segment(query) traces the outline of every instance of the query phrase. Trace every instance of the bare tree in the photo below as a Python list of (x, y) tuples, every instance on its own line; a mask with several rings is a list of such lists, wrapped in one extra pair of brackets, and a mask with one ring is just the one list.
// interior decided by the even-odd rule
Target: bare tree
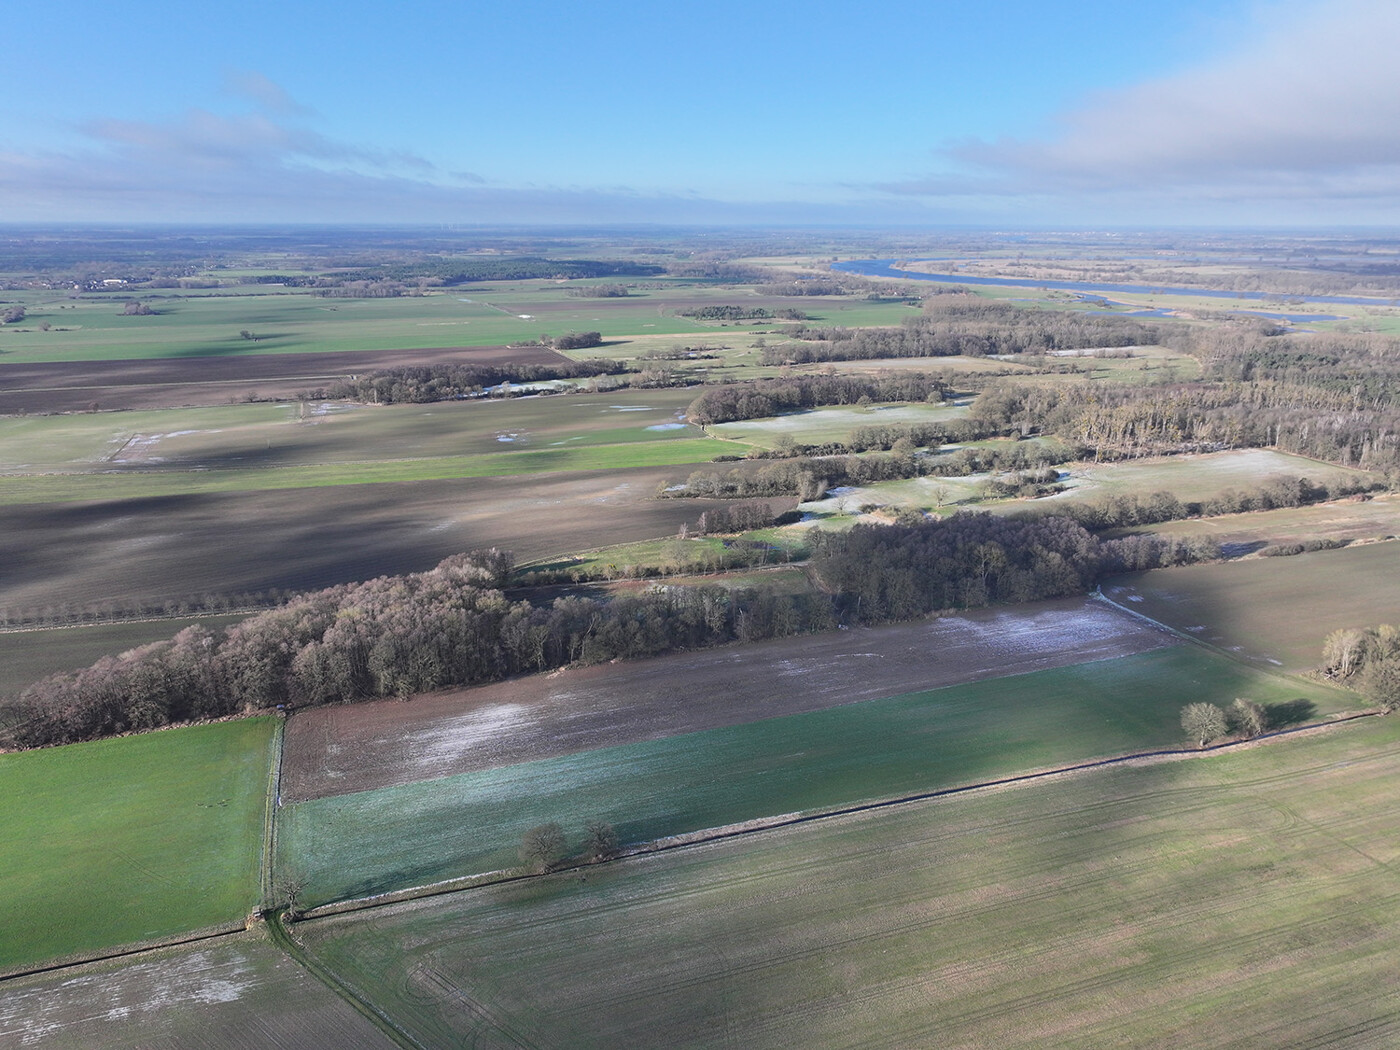
[(1204, 746), (1209, 742), (1224, 735), (1228, 729), (1226, 715), (1222, 709), (1214, 704), (1197, 702), (1186, 705), (1182, 710), (1181, 723), (1189, 738), (1198, 741), (1198, 746)]
[(610, 823), (595, 819), (586, 824), (585, 855), (595, 862), (605, 861), (616, 855), (619, 847), (619, 839), (616, 831)]
[(1261, 705), (1244, 698), (1236, 698), (1227, 710), (1226, 714), (1229, 727), (1233, 731), (1250, 738), (1260, 735), (1267, 729), (1267, 714)]
[(556, 822), (551, 822), (528, 829), (523, 835), (519, 849), (519, 855), (523, 864), (540, 874), (546, 872), (565, 855), (567, 847), (563, 828)]

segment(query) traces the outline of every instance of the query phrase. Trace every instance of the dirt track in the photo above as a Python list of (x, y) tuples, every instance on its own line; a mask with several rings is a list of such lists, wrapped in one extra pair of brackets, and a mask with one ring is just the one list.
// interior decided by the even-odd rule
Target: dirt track
[(567, 359), (554, 351), (538, 346), (513, 348), (497, 347), (253, 355), (166, 359), (0, 364), (0, 414), (39, 413), (131, 409), (218, 405), (245, 400), (250, 394), (260, 398), (284, 398), (346, 376), (385, 368), (437, 364), (557, 364)]
[(846, 631), (540, 675), (482, 687), (419, 697), (408, 703), (392, 701), (314, 709), (292, 717), (286, 735), (282, 789), (284, 802), (348, 793), (835, 706), (953, 684), (1142, 652), (1176, 642), (1171, 636), (1099, 602), (1071, 599), (883, 628)]

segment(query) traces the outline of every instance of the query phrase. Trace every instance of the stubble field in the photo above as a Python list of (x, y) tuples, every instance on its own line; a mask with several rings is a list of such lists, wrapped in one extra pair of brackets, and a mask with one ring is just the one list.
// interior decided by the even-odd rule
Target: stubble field
[(1201, 640), (1236, 653), (1259, 664), (1298, 672), (1314, 668), (1321, 661), (1323, 640), (1334, 629), (1400, 622), (1400, 544), (1388, 542), (1306, 554), (1168, 569), (1120, 577), (1105, 584), (1102, 591), (1112, 600)]

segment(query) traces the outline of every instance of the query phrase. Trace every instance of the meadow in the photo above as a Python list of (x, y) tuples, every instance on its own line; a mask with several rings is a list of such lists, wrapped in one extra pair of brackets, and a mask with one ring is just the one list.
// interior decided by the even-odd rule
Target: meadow
[(1185, 762), (1107, 769), (1027, 786), (979, 792), (813, 823), (547, 877), (300, 924), (295, 930), (317, 957), (427, 1045), (851, 1047), (1322, 1046), (1383, 1047), (1400, 1038), (1400, 995), (1393, 978), (1393, 944), (1399, 934), (1391, 785), (1400, 769), (1400, 722), (1384, 718)]
[(1394, 584), (1400, 571), (1400, 543), (1386, 542), (1285, 557), (1260, 558), (1215, 565), (1190, 566), (1124, 576), (1105, 583), (1102, 590), (1112, 600), (1210, 644), (1229, 650), (1263, 665), (1301, 671), (1316, 667), (1321, 661), (1323, 640), (1334, 629), (1400, 622), (1400, 593)]
[[(916, 310), (901, 303), (870, 303), (838, 297), (780, 297), (680, 281), (620, 298), (572, 298), (572, 282), (535, 281), (482, 283), (398, 298), (323, 298), (304, 292), (270, 286), (236, 286), (217, 291), (178, 293), (133, 290), (116, 293), (90, 293), (78, 299), (35, 292), (26, 297), (26, 320), (0, 332), (0, 363), (212, 357), (508, 345), (581, 331), (599, 331), (606, 340), (624, 342), (631, 336), (686, 335), (702, 340), (740, 331), (760, 334), (774, 330), (772, 322), (725, 324), (681, 316), (680, 311), (727, 303), (771, 310), (798, 307), (816, 323), (851, 326), (896, 323)], [(124, 304), (133, 297), (149, 304), (152, 315), (122, 316)]]
[(84, 955), (209, 928), (237, 928), (262, 902), (262, 846), (276, 719), (265, 717), (104, 740), (59, 748), (0, 755), (0, 798), (4, 798), (6, 833), (0, 844), (0, 927), (7, 932), (0, 944), (0, 974), (63, 956)]
[(514, 866), (521, 834), (532, 826), (558, 820), (577, 841), (586, 820), (608, 820), (626, 842), (639, 842), (781, 814), (810, 811), (943, 788), (1105, 755), (1182, 744), (1179, 711), (1188, 702), (1207, 700), (1225, 705), (1239, 695), (1267, 704), (1303, 701), (1320, 715), (1358, 706), (1353, 695), (1318, 685), (1274, 678), (1189, 645), (1135, 655), (797, 714), (427, 781), (285, 805), (280, 813), (279, 869), (301, 886), (305, 905), (364, 895)]
[[(991, 475), (982, 474), (954, 477), (933, 476), (841, 488), (835, 498), (805, 506), (813, 511), (848, 513), (859, 507), (914, 507), (926, 510), (946, 510), (962, 504), (1002, 513), (1026, 510), (1049, 514), (1069, 502), (1089, 502), (1121, 496), (1146, 496), (1159, 491), (1170, 492), (1185, 503), (1213, 499), (1235, 490), (1248, 492), (1276, 477), (1305, 478), (1318, 485), (1377, 480), (1373, 474), (1268, 449), (1243, 449), (1222, 452), (1129, 460), (1113, 463), (1069, 463), (1058, 466), (1063, 492), (1037, 499), (987, 500), (981, 488)], [(1157, 530), (1176, 533), (1175, 522)]]

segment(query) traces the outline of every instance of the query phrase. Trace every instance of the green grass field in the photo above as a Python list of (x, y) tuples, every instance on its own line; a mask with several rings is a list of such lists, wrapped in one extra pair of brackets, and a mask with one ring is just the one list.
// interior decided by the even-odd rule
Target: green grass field
[(1318, 666), (1325, 637), (1334, 629), (1400, 622), (1400, 543), (1386, 542), (1300, 555), (1177, 568), (1127, 575), (1105, 583), (1104, 593), (1121, 604), (1210, 643), (1287, 670), (1303, 670)]
[[(322, 298), (303, 292), (266, 286), (244, 286), (217, 291), (184, 292), (134, 290), (86, 295), (75, 300), (45, 292), (25, 295), (26, 319), (0, 332), (0, 361), (15, 362), (135, 359), (508, 345), (576, 331), (599, 331), (607, 339), (688, 333), (715, 337), (772, 331), (772, 324), (724, 326), (678, 315), (681, 309), (726, 303), (804, 310), (815, 323), (845, 326), (895, 324), (916, 311), (902, 304), (810, 297), (795, 299), (757, 295), (752, 290), (680, 284), (613, 299), (572, 298), (566, 293), (574, 285), (536, 281), (479, 283), (420, 296), (380, 299)], [(128, 298), (143, 299), (157, 312), (147, 316), (121, 316)], [(243, 338), (245, 329), (257, 338)]]
[(232, 492), (249, 492), (384, 483), (525, 475), (541, 473), (595, 471), (707, 463), (720, 454), (740, 455), (748, 446), (716, 440), (642, 442), (466, 456), (252, 469), (229, 469), (214, 471), (171, 471), (116, 474), (74, 474), (0, 478), (0, 505), (42, 504), (82, 501), (132, 499)]
[(318, 957), (427, 1045), (814, 1048), (989, 1047), (1077, 1050), (1084, 1047), (1386, 1047), (1400, 1039), (1400, 989), (1394, 978), (1394, 946), (1400, 935), (1400, 846), (1394, 834), (1393, 784), (1400, 773), (1400, 720), (1385, 718), (1185, 762), (1109, 770), (810, 824), (560, 875), (302, 924), (296, 929)]
[[(1213, 498), (1231, 490), (1252, 490), (1276, 477), (1303, 478), (1319, 483), (1378, 479), (1376, 475), (1298, 456), (1258, 448), (1225, 452), (1127, 461), (1107, 464), (1075, 463), (1060, 465), (1065, 492), (1037, 500), (983, 501), (979, 508), (1001, 512), (1031, 509), (1047, 513), (1068, 502), (1089, 502), (1117, 496), (1144, 495), (1167, 490), (1185, 502)], [(948, 503), (977, 501), (980, 485), (986, 474), (957, 478), (931, 477), (879, 483), (843, 490), (847, 505), (908, 506), (934, 510), (940, 491)]]
[(700, 439), (701, 430), (679, 423), (695, 392), (684, 388), (491, 400), (374, 406), (332, 402), (257, 404), (164, 410), (0, 418), (0, 473), (147, 471), (297, 466), (530, 450)]
[(0, 798), (4, 799), (5, 833), (0, 850), (0, 973), (64, 956), (87, 953), (241, 920), (259, 906), (261, 847), (275, 719), (256, 718), (0, 756)]
[(317, 903), (514, 866), (520, 834), (530, 826), (557, 820), (576, 835), (592, 817), (611, 821), (626, 841), (641, 841), (759, 818), (929, 790), (1092, 757), (1181, 743), (1180, 708), (1197, 699), (1226, 704), (1239, 695), (1264, 703), (1309, 699), (1321, 713), (1359, 706), (1352, 694), (1266, 675), (1189, 645), (1134, 656), (813, 712), (403, 786), (299, 803), (281, 810), (280, 868), (305, 882), (306, 903)]

